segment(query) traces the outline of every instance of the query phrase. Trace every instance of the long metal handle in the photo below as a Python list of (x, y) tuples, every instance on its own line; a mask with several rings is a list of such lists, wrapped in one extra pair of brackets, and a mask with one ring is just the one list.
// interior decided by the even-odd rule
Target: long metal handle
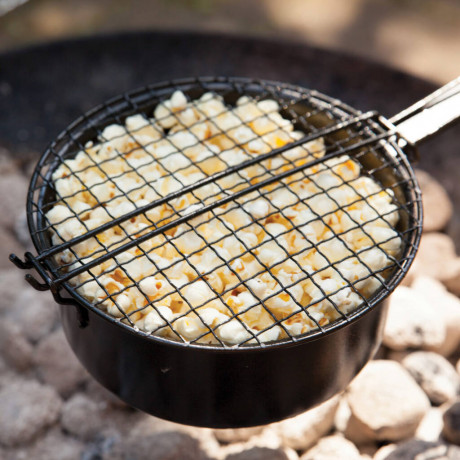
[(460, 118), (460, 76), (453, 80), (436, 91), (393, 117), (389, 120), (396, 126), (397, 131), (407, 140), (413, 144), (417, 144), (430, 137)]

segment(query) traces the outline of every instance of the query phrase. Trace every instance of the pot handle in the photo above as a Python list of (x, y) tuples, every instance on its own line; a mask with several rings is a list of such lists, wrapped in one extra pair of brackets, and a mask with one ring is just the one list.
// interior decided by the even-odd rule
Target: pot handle
[(434, 92), (388, 120), (397, 127), (396, 129), (406, 140), (415, 145), (427, 139), (460, 118), (460, 76), (453, 80)]

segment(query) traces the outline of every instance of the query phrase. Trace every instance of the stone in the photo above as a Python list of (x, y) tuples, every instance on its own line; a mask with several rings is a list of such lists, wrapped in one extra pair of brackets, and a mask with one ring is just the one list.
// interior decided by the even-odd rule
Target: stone
[(445, 329), (446, 332), (444, 341), (440, 346), (431, 348), (432, 350), (444, 356), (448, 356), (457, 351), (460, 345), (460, 299), (456, 296), (448, 292), (442, 283), (433, 278), (425, 276), (421, 276), (414, 279), (411, 287), (416, 291), (425, 297), (435, 311), (444, 319)]
[(316, 445), (301, 456), (300, 460), (361, 460), (361, 454), (354, 444), (340, 435), (333, 435), (320, 439)]
[(0, 391), (0, 444), (9, 447), (29, 442), (39, 433), (45, 428), (53, 424), (58, 419), (62, 405), (62, 401), (57, 393), (52, 387), (43, 385), (35, 381), (21, 380), (17, 380), (13, 384), (3, 387)]
[(74, 438), (67, 436), (58, 428), (53, 428), (47, 432), (45, 436), (40, 438), (33, 446), (28, 453), (27, 459), (28, 458), (35, 460), (73, 460), (80, 459), (84, 448), (83, 444)]
[(386, 444), (379, 448), (376, 452), (373, 457), (373, 460), (385, 460), (391, 452), (392, 452), (397, 448), (396, 444)]
[(444, 412), (443, 415), (443, 425), (442, 436), (448, 441), (455, 444), (460, 445), (460, 399), (450, 404), (443, 407)]
[(6, 175), (2, 175), (0, 183), (0, 195), (2, 199), (0, 202), (0, 226), (13, 231), (16, 220), (26, 207), (26, 198), (28, 187), (28, 181), (22, 174), (16, 173)]
[(124, 435), (128, 433), (142, 415), (138, 412), (130, 410), (119, 410), (109, 407), (107, 403), (93, 400), (83, 393), (76, 393), (66, 401), (62, 410), (61, 423), (66, 431), (80, 439), (86, 441), (96, 441), (100, 436), (104, 437), (108, 429), (111, 434), (114, 430)]
[(121, 409), (126, 409), (130, 407), (118, 397), (100, 384), (94, 379), (91, 378), (87, 380), (85, 388), (85, 393), (92, 399), (96, 401), (100, 401), (105, 402), (110, 406)]
[(257, 427), (244, 428), (234, 429), (215, 429), (214, 434), (217, 440), (224, 443), (241, 442), (246, 441), (253, 436), (261, 433), (263, 429), (262, 425)]
[(225, 457), (225, 460), (289, 460), (288, 455), (281, 448), (275, 449), (264, 447), (254, 447), (247, 450), (242, 451), (238, 453), (230, 454)]
[(455, 446), (446, 445), (442, 443), (428, 442), (414, 439), (405, 442), (398, 445), (384, 460), (406, 460), (410, 459), (419, 460), (458, 460), (460, 457), (460, 449)]
[(106, 409), (106, 404), (104, 403), (94, 401), (83, 394), (77, 393), (72, 396), (63, 406), (61, 421), (62, 426), (71, 434), (83, 440), (90, 440), (96, 437), (101, 427), (101, 412)]
[(390, 297), (387, 320), (384, 328), (383, 339), (383, 343), (388, 347), (394, 350), (404, 350), (408, 348), (424, 348), (424, 349), (441, 346), (445, 339), (446, 334), (445, 330), (446, 328), (443, 319), (429, 303), (416, 291), (408, 287), (403, 286), (399, 286)]
[(34, 343), (38, 341), (50, 333), (55, 326), (58, 320), (57, 307), (52, 297), (49, 292), (39, 292), (28, 286), (21, 291), (20, 290), (12, 304), (12, 309), (8, 312), (8, 317), (19, 325), (27, 338)]
[(16, 238), (11, 235), (8, 230), (5, 229), (0, 226), (0, 269), (18, 270), (9, 259), (10, 254), (13, 253), (17, 255), (22, 258), (24, 253), (24, 249), (22, 245), (18, 242)]
[(13, 309), (14, 302), (18, 296), (23, 290), (28, 288), (28, 285), (24, 279), (24, 273), (18, 269), (17, 270), (11, 262), (7, 269), (0, 269), (0, 315), (5, 314)]
[(6, 362), (16, 370), (20, 372), (27, 370), (31, 367), (33, 360), (33, 346), (26, 340), (18, 326), (8, 321), (3, 321), (0, 325), (0, 350)]
[(6, 149), (0, 145), (0, 180), (2, 180), (4, 176), (11, 174), (20, 174), (19, 166), (17, 162), (12, 158), (14, 158), (13, 154)]
[(180, 431), (162, 431), (164, 432), (150, 434), (149, 436), (141, 436), (129, 439), (124, 443), (123, 450), (124, 458), (128, 459), (143, 460), (210, 460), (205, 452), (201, 450), (198, 441), (188, 434)]
[(446, 191), (442, 185), (427, 172), (417, 169), (415, 172), (422, 192), (423, 208), (424, 213), (423, 224), (423, 232), (430, 232), (443, 230), (451, 219), (453, 211), (453, 205)]
[(437, 353), (420, 351), (409, 354), (401, 363), (409, 372), (425, 392), (429, 398), (433, 403), (438, 405), (456, 398), (460, 393), (460, 377), (453, 366), (443, 357)]
[(452, 239), (447, 235), (442, 233), (435, 232), (423, 234), (417, 254), (407, 276), (412, 280), (418, 276), (428, 276), (440, 280), (446, 279), (451, 276), (448, 265), (456, 260), (456, 254), (455, 245)]
[(370, 361), (348, 387), (347, 398), (351, 410), (351, 414), (348, 425), (345, 431), (345, 436), (356, 443), (361, 443), (386, 440), (395, 441), (407, 438), (414, 435), (417, 427), (430, 406), (428, 398), (411, 376), (401, 365), (396, 362), (383, 360)]
[(442, 411), (440, 408), (432, 407), (428, 411), (418, 426), (415, 435), (417, 439), (429, 442), (433, 442), (438, 441), (442, 431), (443, 426)]
[(39, 343), (35, 353), (34, 360), (37, 367), (37, 372), (42, 381), (50, 384), (58, 390), (61, 395), (68, 397), (82, 385), (88, 377), (87, 373), (73, 353), (65, 338), (63, 331), (59, 329), (43, 339)]
[(338, 406), (339, 401), (339, 397), (334, 397), (317, 407), (297, 416), (272, 425), (281, 439), (283, 445), (298, 450), (305, 450), (309, 448), (319, 440), (323, 436), (329, 432), (333, 426), (335, 414)]
[(153, 434), (166, 431), (180, 431), (188, 434), (198, 441), (200, 447), (208, 456), (212, 458), (218, 454), (220, 450), (220, 446), (214, 435), (214, 430), (206, 428), (201, 428), (178, 424), (155, 417), (144, 414), (140, 414), (140, 418), (132, 427), (129, 433), (129, 437), (135, 437), (143, 436), (147, 437)]
[(334, 425), (336, 430), (340, 432), (344, 432), (348, 424), (349, 419), (351, 415), (351, 411), (346, 397), (342, 397), (340, 400), (334, 419)]
[(31, 249), (33, 248), (33, 246), (28, 226), (27, 217), (25, 210), (19, 214), (14, 224), (14, 234), (16, 238), (24, 248)]

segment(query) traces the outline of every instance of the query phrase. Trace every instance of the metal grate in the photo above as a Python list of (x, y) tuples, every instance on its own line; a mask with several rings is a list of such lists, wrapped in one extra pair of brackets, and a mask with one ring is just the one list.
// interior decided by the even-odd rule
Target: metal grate
[[(390, 293), (408, 270), (417, 249), (421, 230), (420, 194), (411, 169), (394, 133), (383, 118), (374, 113), (361, 114), (339, 102), (314, 91), (277, 83), (236, 78), (200, 78), (170, 82), (134, 91), (112, 100), (83, 116), (62, 133), (41, 158), (31, 182), (28, 201), (29, 228), (39, 256), (27, 256), (29, 266), (34, 266), (45, 279), (45, 286), (57, 293), (62, 287), (86, 307), (103, 311), (109, 299), (117, 307), (116, 320), (146, 336), (168, 331), (171, 340), (189, 344), (209, 343), (213, 346), (229, 347), (218, 332), (223, 325), (236, 320), (245, 331), (234, 346), (267, 346), (263, 337), (274, 328), (280, 328), (280, 342), (294, 341), (324, 333), (359, 317)], [(163, 136), (148, 143), (142, 143), (141, 129), (119, 134), (120, 140), (127, 134), (132, 141), (132, 150), (114, 153), (127, 164), (118, 175), (108, 174), (111, 159), (100, 160), (84, 168), (98, 170), (99, 182), (89, 185), (80, 178), (85, 169), (67, 168), (67, 179), (77, 181), (92, 207), (108, 214), (108, 222), (101, 225), (84, 219), (87, 210), (72, 210), (72, 194), (63, 194), (54, 176), (65, 161), (93, 147), (87, 142), (103, 141), (104, 128), (114, 123), (123, 125), (127, 116), (142, 113), (147, 121), (155, 108), (179, 89), (192, 101), (209, 92), (222, 96), (226, 105), (234, 106), (239, 97), (247, 94), (258, 101), (273, 100), (279, 102), (281, 115), (304, 133), (302, 137), (287, 133), (277, 149), (271, 149), (264, 136), (253, 134), (251, 141), (262, 143), (266, 153), (254, 156), (247, 150), (236, 162), (231, 156), (207, 149), (209, 156), (193, 161), (181, 156), (181, 146), (174, 145)], [(361, 165), (362, 175), (370, 177), (384, 189), (392, 191), (394, 208), (399, 217), (396, 232), (402, 243), (398, 255), (390, 256), (384, 249), (389, 240), (376, 241), (363, 224), (354, 218), (350, 208), (361, 201), (370, 205), (374, 215), (365, 224), (390, 219), (390, 213), (382, 213), (372, 203), (379, 191), (361, 192), (356, 189), (356, 179), (345, 179), (336, 172), (338, 167), (347, 167), (345, 154)], [(182, 285), (169, 284), (167, 291), (153, 300), (143, 291), (141, 278), (132, 276), (129, 267), (133, 259), (142, 260), (153, 270), (149, 275), (168, 280), (172, 271), (186, 269), (189, 279)], [(201, 110), (201, 120), (212, 124), (213, 132), (206, 142), (225, 138), (229, 150), (248, 144), (238, 140), (237, 130), (249, 122), (257, 123), (258, 116), (250, 120), (236, 119), (231, 128), (225, 129), (217, 123), (220, 113), (208, 114)], [(81, 236), (69, 240), (45, 216), (53, 206), (64, 203), (73, 212), (65, 219), (82, 225)], [(227, 306), (228, 319), (213, 327), (203, 320), (202, 312), (214, 299)], [(262, 216), (252, 216), (247, 207), (257, 200), (267, 200), (276, 192), (283, 192), (290, 198), (288, 203), (270, 201), (272, 211)], [(187, 311), (169, 320), (158, 307), (163, 299), (172, 295), (187, 305)], [(203, 332), (191, 339), (178, 332), (177, 324), (191, 313), (200, 321)], [(116, 298), (131, 288), (137, 289), (144, 297), (143, 304), (126, 313)], [(249, 292), (257, 301), (240, 312), (228, 307), (227, 297), (243, 290)], [(155, 311), (161, 319), (157, 328), (147, 332), (137, 329), (136, 318), (147, 309)], [(265, 273), (278, 288), (260, 299), (249, 281)], [(202, 282), (213, 295), (204, 302), (191, 302), (184, 293), (196, 281)], [(294, 306), (288, 316), (278, 317), (267, 305), (280, 294)], [(335, 299), (344, 290), (360, 297), (360, 306), (346, 313)], [(366, 265), (365, 252), (377, 248), (388, 260), (384, 268), (373, 270)], [(303, 303), (291, 292), (301, 282), (308, 282), (317, 294), (312, 302)], [(114, 289), (101, 283), (101, 276), (119, 270), (130, 283)], [(311, 326), (307, 333), (297, 335), (287, 326), (297, 315), (306, 315)], [(267, 316), (268, 326), (260, 330), (251, 329), (242, 318), (252, 313)], [(367, 272), (352, 280), (344, 275), (343, 264), (355, 261), (366, 267)], [(336, 289), (327, 293), (318, 279), (328, 271), (344, 282)], [(288, 209), (300, 204), (311, 213), (311, 220), (296, 225)], [(304, 232), (305, 224), (323, 225), (327, 236), (317, 243)], [(274, 273), (277, 266), (294, 263), (297, 277), (289, 282)], [(234, 281), (227, 287), (218, 290), (212, 279), (224, 267)], [(314, 305), (323, 300), (330, 304), (330, 321), (325, 322), (312, 312)], [(305, 246), (289, 253), (281, 241), (294, 235), (304, 239)], [(91, 303), (80, 292), (91, 283), (104, 293), (103, 297)], [(348, 242), (351, 232), (357, 232), (369, 242), (361, 251), (355, 251)], [(305, 266), (301, 257), (313, 250), (324, 264), (318, 269)], [(291, 190), (307, 179), (317, 191), (306, 198)], [(161, 162), (162, 177), (146, 179), (143, 169), (156, 162)], [(356, 196), (355, 201), (342, 204), (334, 192), (349, 187)], [(215, 267), (197, 263), (197, 256), (207, 249), (218, 262)], [(276, 249), (279, 258), (270, 263), (259, 254), (267, 243)], [(346, 230), (338, 231), (332, 220), (338, 212), (352, 222)], [(107, 210), (119, 197), (128, 198), (128, 204), (118, 215)], [(155, 143), (171, 143), (163, 158), (155, 158), (151, 153)], [(248, 275), (237, 264), (247, 256), (258, 267)], [(327, 244), (332, 241), (341, 245), (345, 255), (337, 258), (331, 254)], [(239, 224), (228, 226), (228, 216), (237, 209), (245, 217)], [(265, 239), (250, 244), (244, 234), (248, 232), (265, 232)], [(161, 191), (161, 183), (166, 179), (175, 183), (177, 191), (165, 195)], [(280, 234), (267, 231), (267, 223), (281, 222), (287, 228)], [(229, 257), (217, 249), (221, 242), (239, 248)], [(209, 223), (220, 229), (221, 236), (205, 236), (203, 229)], [(75, 248), (91, 241), (91, 253), (82, 259)], [(136, 233), (129, 233), (126, 223), (141, 218), (143, 223)], [(147, 154), (148, 163), (140, 163), (129, 157), (140, 149)], [(194, 241), (195, 249), (190, 252), (181, 251), (183, 238)], [(128, 176), (137, 178), (136, 186), (126, 191), (122, 183)], [(368, 295), (361, 287), (368, 279), (379, 287)], [(323, 184), (319, 179), (326, 170), (335, 179), (332, 185)], [(319, 212), (312, 204), (315, 200), (328, 203), (326, 212)], [(184, 183), (181, 172), (193, 170), (196, 179)], [(185, 149), (197, 148), (204, 143), (196, 136)], [(147, 203), (138, 199), (148, 191), (156, 199)], [(155, 254), (160, 250), (173, 256), (160, 261)], [(158, 219), (155, 209), (167, 209), (167, 217)], [(87, 274), (87, 280), (75, 282), (79, 274)], [(279, 125), (270, 128), (275, 134), (284, 128)], [(302, 155), (291, 155), (294, 148), (301, 149)], [(128, 249), (135, 249), (131, 259), (126, 258)], [(183, 206), (187, 201), (193, 203), (193, 208)], [(324, 150), (318, 139), (325, 140)], [(69, 253), (76, 261), (68, 262)], [(164, 117), (178, 117), (171, 112)], [(182, 126), (190, 132), (191, 126)]]

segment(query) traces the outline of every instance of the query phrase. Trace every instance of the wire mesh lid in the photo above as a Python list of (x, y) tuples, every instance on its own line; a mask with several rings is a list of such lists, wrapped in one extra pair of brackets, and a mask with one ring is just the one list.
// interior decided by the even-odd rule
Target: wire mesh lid
[(164, 83), (130, 92), (87, 113), (64, 131), (43, 155), (32, 178), (28, 200), (29, 229), (39, 256), (27, 255), (28, 263), (39, 271), (47, 287), (57, 294), (62, 287), (83, 305), (143, 335), (179, 343), (227, 348), (287, 343), (326, 333), (359, 317), (388, 295), (407, 271), (416, 252), (421, 230), (420, 194), (411, 169), (393, 131), (382, 117), (374, 112), (363, 114), (317, 92), (285, 84), (236, 78), (201, 78)]

